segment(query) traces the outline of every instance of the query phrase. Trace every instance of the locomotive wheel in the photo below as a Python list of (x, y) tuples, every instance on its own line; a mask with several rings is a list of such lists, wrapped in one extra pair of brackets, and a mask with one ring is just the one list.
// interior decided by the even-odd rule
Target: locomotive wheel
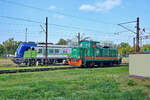
[(99, 65), (100, 67), (104, 67), (104, 65), (102, 61)]
[(85, 68), (87, 66), (85, 65), (81, 65), (82, 68)]
[(37, 60), (36, 62), (36, 66), (39, 66), (39, 62)]
[(113, 65), (113, 63), (111, 61), (109, 65), (111, 68)]
[(90, 65), (90, 67), (94, 67), (95, 66), (95, 62), (91, 62)]
[(96, 62), (87, 62), (86, 67), (90, 68), (93, 67), (94, 67), (95, 63)]
[(85, 67), (89, 68), (90, 66), (90, 62), (87, 62)]
[(25, 66), (28, 66), (28, 64), (29, 63), (25, 62)]
[(116, 66), (119, 66), (120, 65), (118, 61), (116, 64)]

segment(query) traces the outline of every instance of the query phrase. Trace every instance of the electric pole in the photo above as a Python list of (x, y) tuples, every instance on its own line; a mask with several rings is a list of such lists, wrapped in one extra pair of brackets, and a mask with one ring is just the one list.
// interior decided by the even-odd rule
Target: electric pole
[(25, 42), (27, 42), (27, 29), (26, 27), (25, 38)]
[(133, 39), (133, 48), (135, 52), (135, 36)]
[(80, 45), (80, 34), (79, 32), (77, 38), (78, 36), (78, 45)]
[[(128, 31), (133, 33), (136, 34), (136, 40), (134, 39), (133, 41), (136, 41), (136, 48), (136, 52), (139, 52), (140, 50), (139, 44), (139, 40), (140, 36), (139, 37), (140, 29), (139, 18), (138, 16), (136, 21), (127, 22), (118, 24), (120, 26)], [(131, 23), (136, 23), (136, 32), (122, 25), (126, 24), (130, 24)], [(132, 42), (134, 43), (135, 43), (135, 42)], [(134, 45), (135, 45), (135, 44), (132, 44)]]
[(136, 52), (139, 52), (140, 51), (139, 44), (139, 35), (140, 31), (139, 22), (139, 16), (137, 19), (137, 26), (136, 39)]
[(46, 17), (46, 46), (45, 59), (45, 64), (48, 65), (48, 58), (47, 53), (48, 41), (48, 17)]

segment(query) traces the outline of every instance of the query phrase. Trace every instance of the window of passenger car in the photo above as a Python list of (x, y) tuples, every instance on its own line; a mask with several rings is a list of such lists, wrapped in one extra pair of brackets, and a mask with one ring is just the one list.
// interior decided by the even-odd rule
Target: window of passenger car
[(67, 52), (68, 50), (67, 49), (63, 49), (63, 53), (65, 54), (69, 53)]
[(52, 54), (53, 54), (53, 49), (49, 49), (49, 53)]
[(59, 54), (59, 49), (55, 49), (55, 54)]

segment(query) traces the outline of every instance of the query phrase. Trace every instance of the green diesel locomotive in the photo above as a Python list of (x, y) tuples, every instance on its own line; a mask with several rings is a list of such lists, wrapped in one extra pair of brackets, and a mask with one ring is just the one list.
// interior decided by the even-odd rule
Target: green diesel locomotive
[(92, 41), (86, 40), (80, 42), (80, 46), (76, 47), (73, 47), (72, 50), (72, 56), (70, 60), (69, 59), (69, 64), (73, 66), (83, 66), (90, 67), (99, 66), (103, 66), (107, 65), (112, 66), (116, 64), (117, 65), (121, 63), (121, 59), (118, 55), (118, 52), (116, 48), (105, 46), (97, 45), (100, 43), (96, 41)]

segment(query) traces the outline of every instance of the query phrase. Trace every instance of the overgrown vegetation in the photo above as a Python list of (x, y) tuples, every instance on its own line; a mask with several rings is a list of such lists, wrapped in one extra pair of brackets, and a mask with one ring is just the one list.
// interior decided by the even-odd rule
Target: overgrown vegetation
[(15, 62), (14, 64), (13, 61), (9, 58), (4, 58), (6, 59), (0, 58), (0, 69), (1, 71), (1, 67), (5, 67), (4, 68), (16, 66)]
[[(149, 94), (149, 89), (144, 85), (150, 83), (150, 80), (147, 80), (143, 81), (139, 79), (136, 79), (128, 77), (128, 68), (126, 65), (125, 67), (103, 68), (83, 69), (65, 70), (51, 71), (45, 72), (23, 73), (13, 74), (1, 75), (0, 78), (0, 99), (5, 100), (58, 100), (148, 100), (150, 99)], [(130, 86), (128, 85), (129, 81), (132, 83), (136, 82), (136, 85)]]
[(3, 42), (3, 44), (0, 44), (0, 57), (10, 55), (10, 54), (14, 55), (17, 48), (20, 44), (21, 43), (23, 42), (19, 41), (15, 41), (14, 38), (9, 38), (9, 39)]
[[(128, 43), (123, 42), (121, 43), (117, 46), (115, 47), (118, 49), (119, 53), (121, 56), (125, 56), (131, 53), (134, 53), (135, 51), (135, 47), (130, 46)], [(143, 52), (147, 50), (150, 50), (150, 44), (145, 44), (147, 45), (142, 45), (144, 46), (140, 47), (142, 53)]]
[(58, 43), (55, 44), (57, 45), (67, 45), (67, 41), (61, 38), (58, 42)]

